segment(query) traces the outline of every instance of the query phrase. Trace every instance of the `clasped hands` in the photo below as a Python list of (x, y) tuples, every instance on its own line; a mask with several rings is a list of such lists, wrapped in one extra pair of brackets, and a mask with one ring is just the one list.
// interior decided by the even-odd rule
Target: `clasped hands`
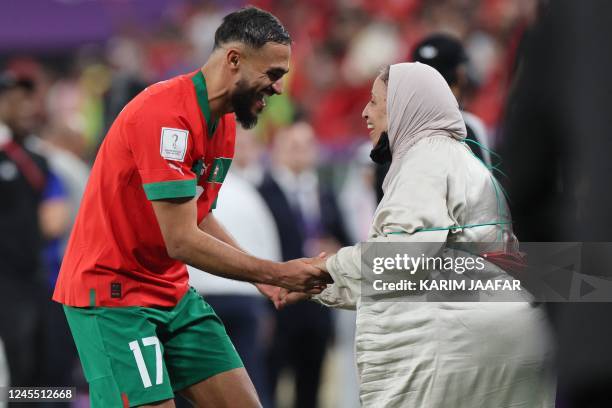
[(312, 295), (321, 293), (329, 284), (334, 283), (326, 268), (327, 255), (323, 252), (316, 257), (310, 258), (301, 258), (286, 262), (283, 264), (286, 268), (286, 274), (279, 283), (279, 286), (260, 284), (255, 285), (259, 291), (273, 302), (275, 307), (279, 310), (288, 305), (300, 301), (309, 299)]

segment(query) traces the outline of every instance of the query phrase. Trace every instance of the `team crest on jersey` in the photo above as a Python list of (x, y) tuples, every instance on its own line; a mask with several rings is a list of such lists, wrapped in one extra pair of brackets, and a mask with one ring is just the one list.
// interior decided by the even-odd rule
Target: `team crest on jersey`
[(212, 168), (207, 181), (210, 182), (222, 184), (224, 180), (231, 164), (232, 158), (227, 158), (219, 157), (215, 158), (213, 164), (212, 163), (213, 168)]
[(183, 162), (185, 157), (188, 143), (188, 131), (181, 129), (162, 127), (160, 146), (160, 154), (164, 159)]
[(212, 165), (213, 167), (210, 172), (208, 176), (208, 182), (213, 183), (217, 183), (221, 184), (225, 178), (229, 169), (231, 162), (232, 164), (232, 159), (224, 157), (217, 157), (214, 161)]

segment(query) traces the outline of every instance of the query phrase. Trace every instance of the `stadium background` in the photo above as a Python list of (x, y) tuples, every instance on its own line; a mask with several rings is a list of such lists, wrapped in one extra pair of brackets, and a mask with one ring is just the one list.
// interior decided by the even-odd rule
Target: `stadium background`
[[(346, 151), (347, 146), (365, 140), (365, 129), (360, 115), (369, 95), (372, 78), (383, 65), (407, 60), (416, 42), (431, 32), (449, 32), (463, 40), (470, 58), (471, 92), (464, 102), (465, 108), (483, 119), (489, 129), (495, 130), (504, 101), (517, 46), (523, 30), (535, 17), (535, 0), (461, 0), (301, 1), (263, 0), (248, 3), (274, 12), (288, 28), (294, 40), (291, 71), (287, 79), (285, 96), (273, 99), (258, 131), (266, 139), (273, 137), (273, 129), (291, 120), (293, 111), (303, 112), (315, 128), (319, 140), (331, 149)], [(0, 16), (0, 65), (19, 74), (34, 77), (38, 83), (39, 115), (43, 125), (50, 122), (66, 124), (82, 135), (81, 156), (90, 161), (109, 123), (117, 112), (118, 106), (108, 106), (108, 101), (117, 99), (112, 92), (132, 94), (138, 87), (193, 70), (202, 65), (211, 50), (214, 31), (224, 14), (247, 3), (237, 1), (129, 0), (81, 1), (77, 0), (30, 0), (6, 3)], [(112, 88), (113, 83), (128, 77), (132, 89)]]

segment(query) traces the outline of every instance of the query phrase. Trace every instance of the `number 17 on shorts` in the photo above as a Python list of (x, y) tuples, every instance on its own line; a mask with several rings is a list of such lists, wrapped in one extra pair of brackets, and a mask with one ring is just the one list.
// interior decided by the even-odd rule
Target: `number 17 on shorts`
[[(155, 336), (141, 338), (141, 342), (144, 347), (155, 347), (155, 384), (158, 385), (162, 384), (164, 378), (163, 374), (162, 353), (159, 339)], [(132, 351), (144, 388), (148, 388), (152, 386), (151, 378), (149, 374), (149, 371), (144, 359), (138, 340), (134, 340), (129, 343), (129, 347)]]

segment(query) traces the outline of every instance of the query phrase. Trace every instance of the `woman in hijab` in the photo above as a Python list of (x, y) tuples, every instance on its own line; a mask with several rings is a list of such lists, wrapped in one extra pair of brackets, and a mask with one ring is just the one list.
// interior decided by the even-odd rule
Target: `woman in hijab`
[[(361, 296), (361, 244), (346, 247), (319, 263), (330, 274), (334, 283), (311, 299), (327, 306), (357, 310), (356, 349), (360, 383), (360, 400), (364, 407), (430, 407), (491, 408), (514, 407), (537, 408), (554, 406), (554, 387), (548, 372), (548, 336), (543, 312), (526, 302), (363, 302)], [(504, 246), (514, 241), (503, 196), (490, 172), (471, 152), (463, 142), (466, 132), (457, 102), (441, 75), (431, 67), (417, 63), (403, 63), (390, 66), (374, 81), (371, 99), (363, 111), (374, 146), (371, 157), (377, 162), (392, 161), (383, 185), (384, 196), (375, 213), (367, 242), (433, 243), (424, 252), (434, 254), (446, 242), (488, 242)], [(280, 306), (302, 299), (305, 295), (284, 292), (280, 296)]]

